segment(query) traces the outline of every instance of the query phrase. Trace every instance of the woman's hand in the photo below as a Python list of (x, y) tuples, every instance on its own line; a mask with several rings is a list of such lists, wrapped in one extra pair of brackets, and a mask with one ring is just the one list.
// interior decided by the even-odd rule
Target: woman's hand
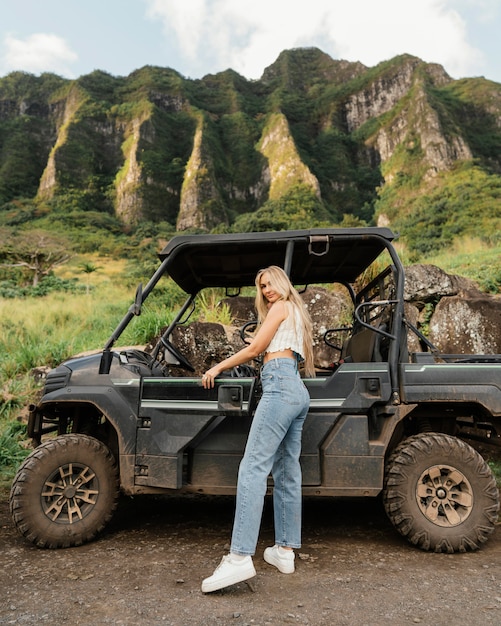
[(216, 376), (220, 375), (220, 369), (218, 366), (214, 366), (205, 372), (202, 377), (202, 386), (206, 389), (213, 388), (215, 384), (214, 380)]

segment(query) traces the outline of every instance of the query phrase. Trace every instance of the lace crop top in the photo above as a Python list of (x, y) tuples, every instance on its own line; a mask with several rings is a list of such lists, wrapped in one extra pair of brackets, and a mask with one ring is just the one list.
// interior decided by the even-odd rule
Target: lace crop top
[(292, 303), (286, 302), (289, 314), (287, 318), (282, 321), (270, 343), (264, 352), (268, 353), (290, 349), (303, 357), (303, 327), (300, 314)]

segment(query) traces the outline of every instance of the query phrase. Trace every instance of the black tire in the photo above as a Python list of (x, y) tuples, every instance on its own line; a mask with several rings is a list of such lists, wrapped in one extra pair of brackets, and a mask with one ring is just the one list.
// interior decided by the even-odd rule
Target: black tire
[(118, 502), (119, 488), (118, 470), (114, 457), (104, 444), (90, 436), (79, 434), (67, 434), (45, 442), (35, 449), (25, 460), (19, 469), (12, 485), (10, 497), (10, 510), (15, 526), (26, 539), (41, 548), (60, 548), (80, 545), (93, 539), (105, 526), (112, 516)]
[(452, 553), (478, 549), (488, 538), (495, 528), (500, 504), (496, 481), (488, 465), (478, 452), (463, 441), (451, 436), (439, 433), (426, 433), (410, 437), (398, 446), (387, 462), (383, 496), (386, 513), (397, 530), (413, 544), (424, 550)]

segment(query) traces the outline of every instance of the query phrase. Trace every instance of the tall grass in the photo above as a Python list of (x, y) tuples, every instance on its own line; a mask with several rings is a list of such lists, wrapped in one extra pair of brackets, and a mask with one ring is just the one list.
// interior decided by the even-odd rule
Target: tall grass
[[(88, 294), (69, 294), (53, 293), (41, 298), (11, 299), (0, 302), (0, 420), (11, 414), (10, 407), (15, 401), (10, 397), (24, 397), (18, 385), (28, 386), (26, 375), (34, 368), (47, 366), (52, 367), (71, 356), (77, 353), (102, 347), (132, 301), (133, 294), (115, 284), (103, 284)], [(13, 394), (12, 389), (18, 390)]]
[(98, 348), (104, 343), (132, 299), (131, 295), (116, 287), (107, 285), (88, 295), (50, 294), (43, 298), (14, 299), (0, 302), (0, 381), (13, 378), (40, 366), (52, 366), (78, 352)]
[(164, 306), (156, 304), (148, 307), (144, 306), (140, 316), (133, 319), (125, 331), (120, 342), (121, 345), (137, 345), (142, 346), (146, 344), (151, 340), (159, 335), (164, 328), (169, 325), (173, 318), (175, 311), (168, 309)]
[(6, 496), (10, 488), (11, 482), (19, 465), (30, 452), (29, 442), (25, 438), (26, 430), (26, 426), (17, 421), (7, 423), (6, 427), (0, 430), (0, 496)]
[(501, 246), (487, 246), (482, 240), (472, 237), (464, 237), (455, 241), (452, 247), (435, 255), (430, 255), (419, 262), (434, 264), (451, 274), (455, 274), (469, 278), (476, 282), (482, 290), (488, 293), (496, 294), (501, 292), (501, 265), (499, 261), (501, 254)]
[[(31, 373), (33, 369), (41, 367), (54, 367), (62, 361), (78, 353), (101, 348), (125, 313), (133, 300), (134, 290), (125, 288), (115, 281), (108, 281), (101, 276), (95, 282), (88, 294), (51, 293), (41, 298), (17, 298), (0, 301), (0, 483), (10, 477), (13, 469), (25, 456), (26, 450), (23, 444), (24, 426), (16, 419), (34, 399), (40, 388)], [(142, 337), (147, 336), (144, 330)]]
[(27, 405), (37, 388), (34, 378), (26, 374), (13, 379), (3, 379), (0, 388), (0, 425), (12, 416), (23, 409)]
[(229, 306), (225, 303), (220, 301), (225, 297), (223, 291), (218, 289), (210, 289), (202, 293), (200, 297), (200, 319), (206, 322), (218, 323), (227, 325), (231, 325), (232, 319), (231, 312)]
[(0, 470), (4, 473), (24, 460), (30, 450), (26, 446), (20, 445), (23, 440), (26, 433), (26, 426), (19, 422), (11, 422), (0, 435)]

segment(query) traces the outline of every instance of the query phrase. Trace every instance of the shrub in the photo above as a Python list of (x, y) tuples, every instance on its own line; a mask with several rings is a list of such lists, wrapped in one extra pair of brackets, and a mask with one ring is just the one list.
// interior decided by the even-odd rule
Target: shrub
[(19, 286), (14, 280), (8, 280), (0, 282), (0, 297), (9, 298), (42, 297), (54, 292), (77, 293), (86, 291), (86, 286), (78, 283), (78, 279), (62, 279), (52, 274), (41, 279), (39, 283), (35, 286)]

